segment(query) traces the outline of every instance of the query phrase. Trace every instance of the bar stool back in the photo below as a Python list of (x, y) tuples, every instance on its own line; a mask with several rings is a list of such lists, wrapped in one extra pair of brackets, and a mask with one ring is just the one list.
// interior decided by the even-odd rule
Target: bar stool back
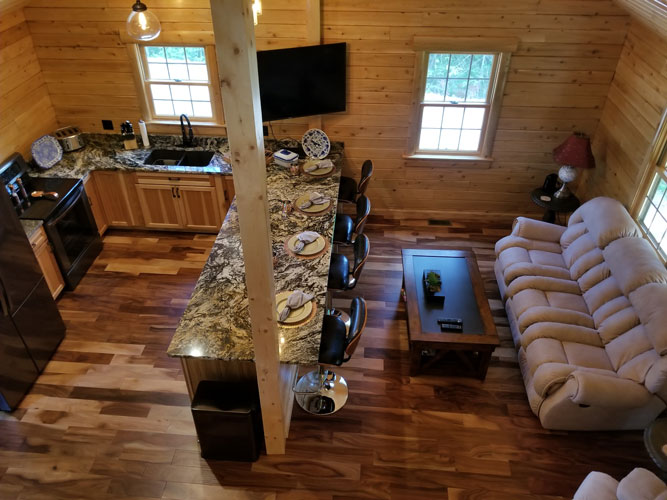
[(365, 194), (368, 185), (373, 172), (373, 164), (371, 160), (366, 160), (362, 166), (360, 179), (358, 184), (353, 178), (344, 176), (341, 177), (338, 201), (344, 203), (355, 203), (358, 196)]
[(344, 255), (339, 253), (332, 253), (328, 282), (328, 288), (336, 290), (350, 290), (354, 288), (361, 274), (370, 252), (370, 242), (368, 236), (362, 233), (355, 240), (353, 249), (354, 251), (354, 265), (350, 273), (348, 258)]

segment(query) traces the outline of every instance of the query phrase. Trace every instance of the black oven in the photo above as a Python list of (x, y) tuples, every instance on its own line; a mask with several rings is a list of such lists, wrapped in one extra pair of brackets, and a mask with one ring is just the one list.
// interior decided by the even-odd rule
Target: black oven
[(52, 246), (55, 256), (64, 278), (68, 289), (74, 289), (99, 253), (102, 245), (88, 199), (84, 190), (83, 184), (80, 180), (75, 187), (67, 195), (66, 201), (44, 220), (44, 227), (48, 238)]
[(16, 211), (21, 219), (41, 220), (67, 288), (73, 290), (101, 251), (102, 244), (82, 180), (73, 178), (34, 177), (29, 175), (27, 165), (19, 153), (13, 155), (0, 166), (0, 178), (3, 182)]

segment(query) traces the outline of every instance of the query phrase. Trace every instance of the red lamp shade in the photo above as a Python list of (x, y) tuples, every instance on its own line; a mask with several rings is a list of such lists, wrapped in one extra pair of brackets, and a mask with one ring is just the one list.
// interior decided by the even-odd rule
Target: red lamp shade
[(560, 165), (568, 165), (577, 168), (586, 169), (595, 167), (595, 159), (594, 159), (589, 138), (585, 135), (580, 133), (575, 133), (569, 137), (560, 145), (553, 150), (553, 159)]

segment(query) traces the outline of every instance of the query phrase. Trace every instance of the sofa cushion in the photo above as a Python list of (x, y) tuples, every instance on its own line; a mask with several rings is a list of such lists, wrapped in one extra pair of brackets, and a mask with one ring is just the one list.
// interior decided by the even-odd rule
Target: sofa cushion
[(588, 231), (598, 248), (603, 249), (611, 242), (619, 238), (628, 237), (642, 237), (641, 232), (632, 218), (620, 202), (611, 198), (603, 197), (597, 197), (581, 205), (572, 215), (570, 219), (570, 224), (576, 224), (580, 222), (584, 222)]
[(591, 288), (582, 295), (587, 304), (589, 310), (593, 316), (600, 307), (612, 300), (623, 295), (613, 275), (612, 275)]
[(613, 371), (613, 368), (605, 350), (601, 347), (594, 346), (570, 342), (563, 342), (563, 348), (567, 357), (568, 363), (575, 366), (582, 367)]
[(536, 306), (526, 310), (518, 318), (518, 327), (522, 332), (532, 324), (544, 322), (557, 322), (563, 324), (567, 324), (576, 325), (589, 328), (594, 328), (594, 324), (592, 318), (589, 314), (566, 309), (561, 309), (551, 306)]
[(591, 328), (559, 322), (539, 322), (531, 325), (526, 328), (521, 335), (520, 341), (522, 346), (526, 347), (536, 340), (542, 338), (548, 338), (560, 340), (561, 342), (566, 341), (602, 347), (602, 343), (597, 331)]
[(586, 226), (583, 222), (573, 223), (572, 218), (570, 218), (567, 229), (565, 230), (560, 239), (560, 244), (563, 250), (567, 249), (573, 241), (574, 241), (582, 235), (587, 232)]
[(639, 319), (632, 307), (626, 307), (628, 308), (621, 309), (607, 318), (600, 324), (598, 326), (598, 331), (604, 344), (611, 342), (619, 336), (627, 332), (639, 324)]
[(658, 258), (650, 243), (642, 238), (624, 238), (611, 242), (603, 252), (605, 260), (623, 293), (627, 296), (641, 286), (650, 283), (667, 283), (667, 271)]
[(645, 329), (647, 335), (658, 354), (662, 356), (667, 354), (667, 285), (661, 284), (649, 284), (639, 288), (630, 294), (630, 300)]
[(622, 366), (640, 354), (653, 348), (646, 335), (643, 325), (638, 325), (606, 344), (605, 348), (615, 370), (619, 370)]
[(583, 313), (589, 315), (587, 306), (583, 298), (580, 294), (568, 293), (556, 291), (546, 291), (545, 295), (550, 306), (562, 309), (566, 309)]

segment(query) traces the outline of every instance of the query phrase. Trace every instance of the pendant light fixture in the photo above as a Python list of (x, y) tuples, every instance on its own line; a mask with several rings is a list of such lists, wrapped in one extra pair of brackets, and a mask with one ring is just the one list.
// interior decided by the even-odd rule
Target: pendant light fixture
[(258, 15), (262, 14), (262, 9), (261, 0), (253, 0), (252, 6), (254, 25), (258, 25)]
[(161, 26), (159, 20), (156, 15), (148, 11), (146, 5), (139, 0), (136, 0), (136, 2), (132, 7), (132, 11), (127, 19), (126, 25), (127, 33), (134, 39), (142, 41), (149, 41), (158, 37), (161, 31)]

